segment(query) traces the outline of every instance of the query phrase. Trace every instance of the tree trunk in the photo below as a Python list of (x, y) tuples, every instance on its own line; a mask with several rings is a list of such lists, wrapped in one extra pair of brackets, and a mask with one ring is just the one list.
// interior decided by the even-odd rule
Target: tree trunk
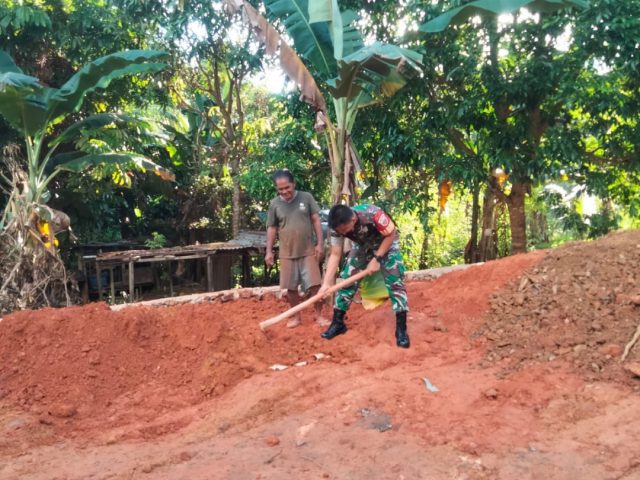
[(474, 263), (478, 262), (479, 253), (477, 237), (478, 237), (479, 205), (479, 196), (480, 188), (478, 183), (475, 183), (473, 190), (473, 197), (471, 223), (471, 232), (469, 241), (465, 250), (465, 264)]
[(232, 238), (238, 238), (240, 232), (241, 206), (241, 195), (239, 175), (239, 160), (235, 154), (232, 163), (232, 183), (233, 187), (232, 194)]
[[(419, 257), (419, 269), (423, 270), (428, 268), (428, 257), (427, 259), (429, 244), (429, 234), (430, 232), (428, 223), (429, 221), (429, 215), (422, 217), (422, 226), (424, 234)], [(430, 197), (429, 194), (429, 177), (424, 170), (420, 175), (420, 181), (424, 189), (424, 195), (422, 196), (421, 209), (424, 212), (428, 212), (429, 202)]]
[(511, 229), (511, 254), (523, 253), (527, 251), (526, 217), (525, 214), (525, 196), (530, 190), (530, 184), (527, 182), (518, 183), (514, 182), (507, 200)]
[(491, 187), (486, 189), (483, 202), (482, 221), (482, 227), (480, 243), (478, 249), (478, 261), (483, 262), (497, 258), (497, 252), (496, 224), (495, 212), (497, 199)]
[(548, 225), (546, 217), (544, 213), (539, 211), (534, 211), (530, 218), (530, 233), (533, 241), (548, 243), (549, 239)]

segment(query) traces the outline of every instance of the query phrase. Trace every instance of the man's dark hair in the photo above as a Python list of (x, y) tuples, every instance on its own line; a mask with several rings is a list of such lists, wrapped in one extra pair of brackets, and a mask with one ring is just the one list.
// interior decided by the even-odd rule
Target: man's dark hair
[(286, 178), (289, 182), (294, 183), (295, 183), (294, 178), (292, 174), (289, 170), (285, 169), (281, 169), (273, 173), (271, 178), (274, 183), (280, 178)]
[(347, 223), (352, 219), (355, 214), (351, 208), (346, 205), (339, 204), (333, 206), (330, 210), (328, 216), (328, 226), (332, 229)]

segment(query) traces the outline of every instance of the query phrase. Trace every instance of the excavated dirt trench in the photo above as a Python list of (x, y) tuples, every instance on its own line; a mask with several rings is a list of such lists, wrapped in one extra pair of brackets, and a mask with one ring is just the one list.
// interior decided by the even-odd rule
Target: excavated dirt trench
[[(115, 312), (102, 304), (10, 314), (0, 321), (0, 479), (170, 478), (245, 479), (331, 478), (342, 479), (539, 479), (640, 479), (640, 381), (633, 373), (640, 358), (640, 345), (632, 349), (624, 365), (618, 359), (640, 321), (640, 231), (614, 234), (595, 242), (570, 244), (557, 250), (519, 255), (441, 277), (434, 281), (409, 283), (411, 350), (395, 348), (393, 316), (388, 303), (371, 312), (355, 304), (348, 316), (349, 333), (329, 342), (318, 337), (321, 330), (305, 312), (303, 326), (289, 331), (281, 323), (262, 333), (257, 323), (286, 309), (285, 302), (270, 298), (165, 307), (134, 307)], [(270, 370), (275, 363), (289, 367), (283, 371)]]

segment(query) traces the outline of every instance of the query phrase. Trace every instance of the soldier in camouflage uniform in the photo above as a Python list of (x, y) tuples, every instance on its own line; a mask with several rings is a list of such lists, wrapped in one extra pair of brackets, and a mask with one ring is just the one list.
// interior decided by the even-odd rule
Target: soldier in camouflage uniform
[[(330, 210), (328, 220), (331, 231), (331, 248), (326, 274), (319, 292), (326, 292), (333, 281), (334, 274), (342, 256), (344, 238), (350, 239), (353, 243), (340, 277), (345, 279), (365, 269), (373, 273), (381, 269), (385, 284), (391, 298), (392, 308), (396, 315), (396, 342), (399, 347), (409, 348), (410, 342), (406, 327), (406, 320), (408, 309), (408, 299), (403, 279), (405, 270), (399, 248), (399, 235), (392, 220), (385, 212), (375, 205), (362, 205), (351, 207), (344, 205), (336, 205)], [(333, 320), (328, 329), (322, 334), (322, 338), (331, 339), (348, 331), (343, 319), (359, 286), (359, 281), (338, 291), (336, 295)]]

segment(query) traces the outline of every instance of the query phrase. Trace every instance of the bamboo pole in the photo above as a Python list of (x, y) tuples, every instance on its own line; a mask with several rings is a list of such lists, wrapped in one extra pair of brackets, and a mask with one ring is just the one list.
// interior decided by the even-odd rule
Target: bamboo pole
[(301, 311), (315, 303), (332, 294), (340, 289), (348, 286), (362, 279), (372, 273), (368, 270), (364, 270), (332, 286), (325, 292), (316, 294), (303, 302), (276, 316), (261, 322), (259, 325), (262, 331), (271, 326)]

